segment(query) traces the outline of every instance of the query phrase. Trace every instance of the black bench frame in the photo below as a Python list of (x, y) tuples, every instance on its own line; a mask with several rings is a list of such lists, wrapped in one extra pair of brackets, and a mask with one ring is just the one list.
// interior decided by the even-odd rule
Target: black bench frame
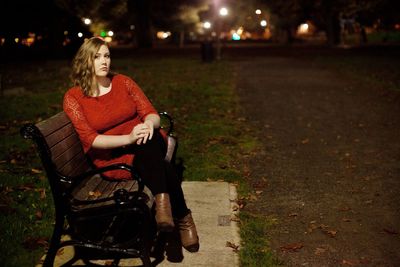
[[(26, 124), (21, 129), (21, 133), (24, 138), (33, 140), (36, 144), (44, 168), (46, 172), (52, 193), (55, 206), (55, 224), (48, 251), (43, 266), (53, 266), (58, 249), (65, 246), (73, 246), (75, 250), (75, 257), (62, 266), (68, 266), (80, 259), (84, 260), (87, 265), (95, 265), (88, 260), (95, 259), (114, 259), (113, 266), (118, 266), (120, 258), (140, 258), (145, 266), (151, 266), (150, 251), (153, 245), (155, 236), (154, 217), (152, 213), (152, 197), (150, 191), (145, 187), (141, 178), (130, 165), (117, 164), (103, 168), (95, 169), (87, 162), (69, 172), (74, 175), (67, 175), (62, 172), (52, 156), (51, 139), (55, 136), (59, 140), (72, 139), (79, 139), (74, 129), (68, 131), (72, 134), (66, 137), (62, 129), (71, 128), (72, 124), (63, 111), (46, 120), (35, 124)], [(105, 214), (109, 214), (111, 219), (107, 234), (102, 233), (100, 240), (82, 237), (82, 232), (88, 229), (80, 229), (79, 222), (87, 220), (96, 220)], [(94, 182), (93, 178), (105, 184), (110, 190), (104, 197), (96, 197), (96, 199), (77, 199), (76, 195), (83, 183)], [(128, 215), (136, 218), (140, 227), (130, 240), (115, 241), (114, 237), (119, 234), (119, 223), (123, 224)], [(160, 115), (167, 118), (169, 123), (167, 134), (167, 152), (164, 159), (174, 164), (177, 147), (177, 140), (172, 134), (174, 123), (172, 117), (165, 112), (161, 112)], [(100, 177), (100, 173), (118, 169), (130, 171), (135, 181), (108, 181)], [(68, 234), (71, 240), (62, 241), (61, 236)], [(78, 153), (83, 153), (82, 148)]]

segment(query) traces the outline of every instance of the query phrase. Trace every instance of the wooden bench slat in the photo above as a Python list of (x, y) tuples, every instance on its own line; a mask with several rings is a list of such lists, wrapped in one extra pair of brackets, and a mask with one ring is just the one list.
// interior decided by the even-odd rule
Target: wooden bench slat
[[(81, 142), (77, 136), (75, 134), (71, 134), (58, 142), (54, 146), (50, 148), (51, 152), (51, 155), (53, 160), (57, 160), (58, 157), (63, 154), (67, 151), (70, 150), (74, 147), (75, 147), (75, 154), (79, 153), (83, 153), (83, 150)], [(73, 155), (71, 153), (71, 151), (69, 155)]]
[(79, 153), (81, 154), (78, 154), (69, 161), (62, 166), (56, 166), (60, 173), (67, 176), (73, 176), (73, 174), (77, 174), (85, 172), (88, 169), (89, 165), (87, 162), (87, 158), (84, 153)]
[(56, 131), (54, 131), (45, 137), (48, 145), (51, 148), (63, 140), (71, 136), (76, 136), (77, 139), (80, 139), (79, 138), (72, 124), (73, 123), (69, 123), (60, 128)]
[(73, 136), (70, 136), (70, 137), (57, 144), (57, 145), (51, 148), (52, 158), (52, 160), (56, 163), (57, 167), (63, 161), (68, 161), (76, 155), (76, 154), (83, 153), (82, 145), (81, 144), (79, 140)]
[(50, 118), (36, 124), (36, 125), (40, 130), (45, 137), (58, 130), (66, 125), (71, 123), (68, 117), (64, 112), (61, 112), (51, 117)]

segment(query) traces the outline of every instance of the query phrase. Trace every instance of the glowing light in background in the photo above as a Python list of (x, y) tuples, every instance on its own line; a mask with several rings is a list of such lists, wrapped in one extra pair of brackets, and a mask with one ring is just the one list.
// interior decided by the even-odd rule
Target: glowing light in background
[(304, 34), (308, 33), (309, 27), (310, 26), (306, 23), (304, 23), (300, 25), (298, 29), (298, 33), (300, 34)]
[(170, 35), (171, 37), (171, 32), (166, 32), (161, 31), (157, 32), (157, 38), (161, 39), (165, 39), (169, 37)]
[(206, 29), (210, 29), (211, 27), (211, 23), (207, 21), (203, 23), (203, 27)]
[(226, 7), (222, 7), (219, 11), (219, 14), (222, 16), (227, 16), (228, 14), (228, 9)]
[(232, 40), (235, 40), (236, 41), (241, 39), (239, 34), (235, 32), (235, 33), (232, 34)]
[(83, 33), (81, 32), (80, 32), (77, 34), (79, 38), (82, 38), (83, 37)]
[(262, 13), (260, 9), (257, 9), (255, 12), (255, 14), (260, 15)]
[(92, 21), (90, 20), (92, 19), (86, 18), (83, 19), (84, 23), (84, 24), (89, 25), (90, 25)]
[(114, 34), (114, 32), (110, 30), (110, 32), (109, 30), (107, 34), (109, 35), (107, 36), (111, 36), (111, 38)]
[(262, 27), (266, 27), (267, 25), (267, 21), (266, 20), (262, 20), (261, 19), (260, 24)]

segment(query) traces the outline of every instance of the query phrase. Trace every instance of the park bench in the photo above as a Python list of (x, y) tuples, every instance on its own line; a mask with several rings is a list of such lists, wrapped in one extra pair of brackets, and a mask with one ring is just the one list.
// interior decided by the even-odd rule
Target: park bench
[[(90, 266), (92, 259), (113, 259), (113, 266), (117, 266), (121, 258), (140, 258), (145, 266), (151, 266), (150, 251), (156, 234), (156, 230), (153, 213), (153, 200), (152, 195), (139, 176), (131, 166), (123, 164), (118, 164), (102, 168), (94, 168), (84, 153), (78, 136), (71, 122), (63, 111), (48, 119), (35, 124), (24, 125), (21, 129), (21, 133), (24, 138), (31, 139), (36, 143), (43, 166), (46, 172), (52, 193), (55, 206), (55, 224), (46, 257), (43, 266), (53, 266), (56, 254), (59, 249), (66, 246), (74, 246), (74, 257), (62, 266), (68, 266), (80, 259)], [(165, 160), (174, 163), (177, 146), (177, 139), (171, 135), (173, 128), (173, 119), (165, 112), (160, 112), (161, 118), (168, 123), (168, 129), (164, 129), (167, 148)], [(109, 180), (102, 178), (101, 173), (113, 169), (120, 169), (131, 172), (134, 179), (130, 180)], [(70, 236), (69, 240), (61, 240), (64, 235)]]

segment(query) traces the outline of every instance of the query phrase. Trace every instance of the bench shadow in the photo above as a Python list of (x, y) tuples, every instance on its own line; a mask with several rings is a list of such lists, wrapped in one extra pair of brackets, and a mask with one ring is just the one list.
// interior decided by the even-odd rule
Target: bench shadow
[(182, 262), (184, 258), (183, 254), (182, 245), (180, 239), (179, 231), (176, 229), (172, 232), (168, 233), (164, 232), (160, 232), (157, 237), (153, 250), (150, 256), (156, 259), (152, 262), (152, 266), (156, 266), (165, 260), (170, 261), (168, 262), (178, 263)]

